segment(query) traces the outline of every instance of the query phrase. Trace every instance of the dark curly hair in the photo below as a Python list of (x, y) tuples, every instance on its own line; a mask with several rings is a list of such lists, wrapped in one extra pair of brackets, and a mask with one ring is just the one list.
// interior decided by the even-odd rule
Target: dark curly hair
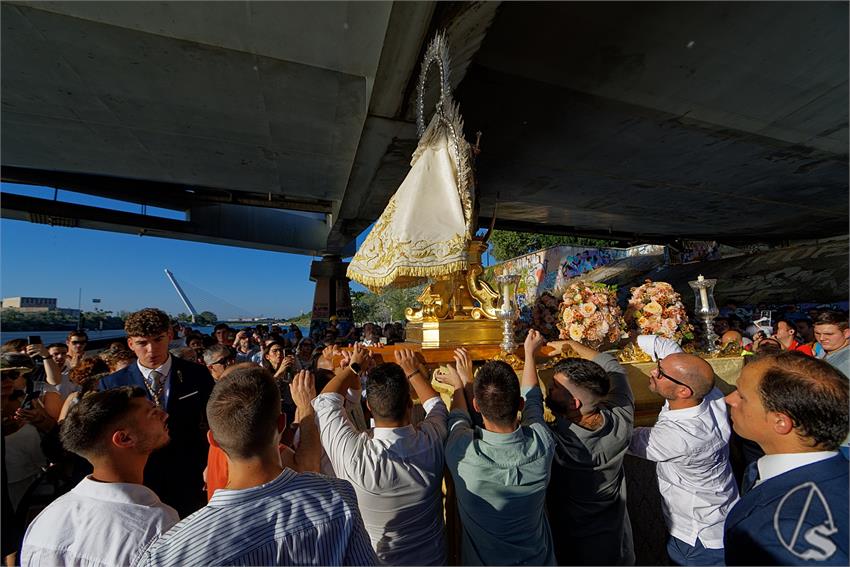
[(154, 308), (146, 308), (133, 313), (127, 317), (124, 327), (128, 337), (154, 337), (168, 331), (171, 327), (171, 323), (167, 314), (161, 310)]
[(759, 393), (766, 410), (789, 415), (800, 437), (809, 439), (812, 447), (824, 450), (835, 450), (847, 438), (850, 425), (850, 404), (848, 377), (826, 362), (795, 351), (789, 351), (778, 354), (765, 355), (757, 361), (768, 366), (759, 384)]

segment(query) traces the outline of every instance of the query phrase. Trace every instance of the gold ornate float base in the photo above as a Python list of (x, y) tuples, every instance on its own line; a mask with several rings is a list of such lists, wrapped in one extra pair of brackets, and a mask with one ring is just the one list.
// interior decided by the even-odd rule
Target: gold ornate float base
[(502, 324), (499, 320), (479, 319), (451, 319), (432, 321), (410, 322), (406, 325), (406, 341), (420, 346), (424, 349), (447, 348), (456, 348), (462, 346), (498, 345), (502, 339)]

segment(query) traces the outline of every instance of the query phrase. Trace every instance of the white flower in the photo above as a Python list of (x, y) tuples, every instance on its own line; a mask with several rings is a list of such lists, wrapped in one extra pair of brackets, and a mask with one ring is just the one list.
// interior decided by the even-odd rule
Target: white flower
[(644, 308), (644, 312), (657, 315), (662, 313), (663, 309), (659, 303), (655, 301), (651, 301), (651, 302), (647, 304)]
[(582, 325), (576, 323), (572, 323), (569, 328), (569, 335), (572, 340), (579, 341), (583, 338), (585, 329)]
[(592, 303), (582, 303), (579, 307), (579, 311), (581, 315), (585, 317), (589, 317), (595, 313), (597, 309), (596, 305)]

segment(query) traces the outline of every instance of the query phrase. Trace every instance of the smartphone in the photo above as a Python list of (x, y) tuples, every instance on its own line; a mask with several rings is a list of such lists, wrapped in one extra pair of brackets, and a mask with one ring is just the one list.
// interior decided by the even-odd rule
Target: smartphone
[(34, 400), (38, 399), (41, 393), (40, 391), (34, 391), (27, 394), (24, 399), (21, 406), (24, 409), (33, 409), (33, 404)]
[(42, 344), (42, 340), (40, 336), (36, 335), (32, 335), (27, 337), (27, 344), (30, 345)]

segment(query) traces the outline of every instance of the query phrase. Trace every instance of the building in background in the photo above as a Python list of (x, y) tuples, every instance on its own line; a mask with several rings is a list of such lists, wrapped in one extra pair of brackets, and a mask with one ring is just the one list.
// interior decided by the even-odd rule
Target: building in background
[(13, 308), (25, 313), (42, 313), (52, 311), (57, 311), (64, 314), (76, 317), (81, 313), (79, 309), (57, 307), (57, 298), (22, 297), (2, 298), (2, 309)]
[(23, 312), (42, 312), (57, 310), (57, 298), (23, 297), (2, 298), (2, 308), (13, 308), (18, 309)]

